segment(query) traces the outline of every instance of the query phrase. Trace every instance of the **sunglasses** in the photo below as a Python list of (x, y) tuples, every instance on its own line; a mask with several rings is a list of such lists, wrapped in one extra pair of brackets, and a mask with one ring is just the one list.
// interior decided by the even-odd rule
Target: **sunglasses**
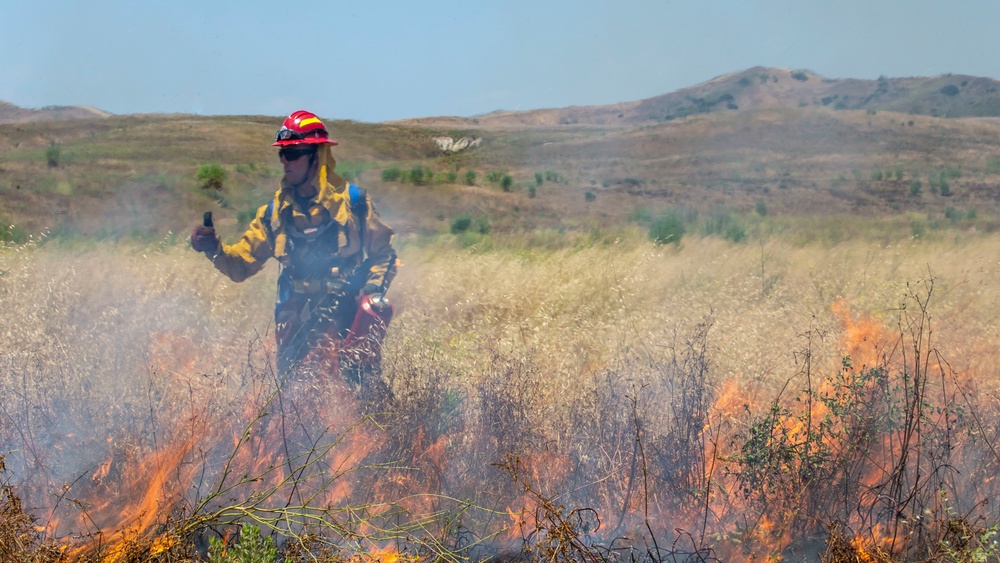
[(315, 154), (315, 149), (311, 148), (298, 149), (288, 148), (281, 148), (278, 152), (279, 158), (283, 159), (290, 162), (297, 160), (304, 156)]

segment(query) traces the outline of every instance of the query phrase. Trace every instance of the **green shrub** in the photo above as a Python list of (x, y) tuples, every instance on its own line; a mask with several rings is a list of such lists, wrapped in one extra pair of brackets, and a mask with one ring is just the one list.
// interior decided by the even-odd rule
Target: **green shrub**
[(540, 186), (543, 183), (544, 179), (543, 174), (540, 172), (535, 172), (535, 184)]
[(463, 177), (464, 184), (471, 186), (475, 185), (477, 178), (477, 173), (473, 170), (467, 170)]
[(952, 224), (956, 224), (962, 218), (962, 214), (958, 210), (951, 206), (947, 206), (944, 212), (944, 217), (949, 220)]
[(946, 85), (939, 90), (939, 92), (945, 95), (949, 96), (953, 96), (958, 95), (960, 91), (958, 87), (954, 85)]
[(702, 233), (707, 236), (714, 235), (735, 243), (739, 243), (745, 240), (747, 236), (745, 227), (739, 222), (734, 214), (722, 208), (716, 208), (702, 226)]
[(210, 563), (276, 563), (278, 559), (278, 552), (271, 537), (262, 538), (258, 527), (248, 523), (244, 523), (240, 531), (238, 541), (227, 549), (223, 540), (213, 537), (209, 538), (209, 550), (208, 555)]
[(467, 215), (460, 215), (453, 220), (450, 227), (450, 231), (452, 234), (456, 234), (468, 231), (472, 223), (472, 218)]
[(477, 218), (475, 222), (474, 229), (477, 233), (484, 235), (491, 233), (491, 227), (489, 223), (488, 217), (486, 215), (482, 215)]
[(48, 167), (56, 168), (59, 164), (61, 152), (60, 146), (55, 141), (51, 141), (45, 152), (46, 159)]
[(931, 176), (928, 181), (929, 186), (932, 193), (938, 194), (940, 190), (940, 178), (937, 176)]
[(506, 192), (510, 192), (513, 184), (513, 180), (511, 176), (506, 174), (502, 176), (500, 182), (502, 190)]
[(536, 197), (537, 187), (534, 185), (532, 185), (528, 187), (528, 194), (529, 198), (534, 198)]
[(722, 234), (724, 239), (735, 243), (743, 242), (747, 236), (745, 228), (740, 224), (736, 222), (728, 224)]
[(494, 183), (500, 181), (504, 175), (502, 172), (494, 171), (488, 173), (485, 177), (487, 181)]
[(196, 177), (201, 183), (202, 188), (207, 189), (222, 190), (226, 176), (226, 172), (220, 164), (216, 163), (209, 163), (199, 167)]
[(563, 179), (559, 173), (554, 171), (549, 170), (545, 172), (544, 177), (545, 181), (556, 183), (561, 182)]
[(596, 200), (596, 196), (593, 192), (589, 191), (586, 191), (584, 195), (585, 201), (590, 202), (592, 202)]
[(416, 185), (422, 185), (431, 179), (433, 175), (431, 171), (420, 165), (416, 165), (403, 175), (403, 181), (408, 181)]
[(724, 236), (728, 226), (736, 221), (732, 213), (723, 208), (715, 208), (707, 219), (701, 224), (701, 231), (703, 235), (708, 236), (716, 235), (717, 236)]
[(655, 244), (668, 244), (666, 243), (678, 244), (686, 231), (683, 219), (678, 212), (672, 210), (664, 213), (655, 219), (651, 225), (649, 231), (649, 237)]
[(474, 219), (467, 215), (463, 215), (456, 218), (452, 225), (451, 231), (456, 237), (456, 242), (460, 247), (465, 248), (476, 246), (484, 250), (489, 248), (491, 240), (489, 236), (491, 229), (487, 215), (481, 215)]
[(393, 166), (382, 170), (381, 177), (382, 181), (391, 182), (397, 181), (402, 177), (402, 172), (399, 167)]
[(991, 159), (986, 163), (986, 168), (988, 172), (996, 174), (1000, 173), (1000, 159)]
[(791, 77), (799, 81), (803, 81), (803, 82), (808, 80), (808, 76), (805, 72), (801, 71), (796, 71), (791, 73)]
[(766, 216), (768, 212), (766, 204), (764, 198), (758, 198), (756, 202), (756, 211), (758, 215), (762, 216)]
[(910, 190), (910, 195), (916, 197), (920, 195), (922, 188), (922, 184), (920, 180), (914, 179), (910, 183), (909, 192)]

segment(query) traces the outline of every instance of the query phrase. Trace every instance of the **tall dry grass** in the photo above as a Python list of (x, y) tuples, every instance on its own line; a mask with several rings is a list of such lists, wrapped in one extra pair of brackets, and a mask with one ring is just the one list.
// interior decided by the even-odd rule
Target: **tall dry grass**
[[(355, 487), (314, 506), (240, 503), (239, 495), (264, 494), (225, 469), (226, 453), (249, 451), (254, 459), (276, 459), (268, 431), (287, 422), (276, 405), (270, 328), (274, 267), (240, 286), (227, 282), (196, 252), (170, 245), (88, 247), (52, 244), (0, 249), (0, 329), (5, 343), (0, 360), (0, 438), (10, 484), (42, 529), (38, 542), (72, 543), (79, 534), (108, 543), (114, 531), (101, 528), (102, 502), (110, 499), (125, 507), (141, 493), (125, 483), (154, 464), (168, 469), (154, 502), (118, 522), (134, 530), (183, 530), (186, 535), (156, 557), (198, 557), (200, 536), (238, 519), (255, 518), (280, 530), (274, 518), (292, 518), (289, 505), (316, 517), (328, 556), (372, 548), (351, 539), (368, 533), (413, 556), (485, 557), (509, 549), (534, 556), (711, 560), (821, 554), (823, 542), (870, 556), (885, 538), (872, 519), (850, 520), (849, 510), (816, 511), (834, 493), (804, 476), (802, 443), (829, 441), (842, 434), (802, 435), (794, 423), (822, 418), (802, 401), (821, 402), (822, 381), (837, 381), (844, 356), (851, 354), (859, 376), (879, 364), (900, 375), (911, 362), (889, 352), (911, 346), (899, 311), (934, 280), (927, 309), (929, 345), (947, 359), (938, 393), (927, 404), (965, 393), (964, 435), (991, 442), (999, 419), (989, 405), (997, 396), (997, 236), (957, 234), (953, 240), (790, 245), (777, 239), (739, 246), (713, 239), (688, 239), (679, 247), (655, 247), (635, 239), (559, 250), (457, 248), (443, 242), (402, 247), (403, 266), (389, 296), (399, 309), (384, 350), (384, 376), (397, 398), (387, 415), (370, 420), (341, 386), (312, 386), (301, 399), (311, 398), (309, 414), (287, 415), (303, 429), (331, 433), (303, 451), (339, 457), (338, 467), (363, 467), (368, 478), (318, 485)], [(980, 500), (993, 490), (963, 485), (969, 474), (987, 478), (996, 466), (990, 457), (970, 458), (972, 440), (955, 432), (947, 443), (966, 456), (944, 482), (947, 499), (937, 510), (959, 510), (950, 521), (984, 537), (999, 518)], [(740, 492), (753, 473), (747, 443), (791, 457), (765, 467), (779, 472), (769, 487)], [(277, 492), (298, 485), (264, 462), (246, 467), (259, 484), (274, 480)], [(285, 465), (306, 471), (303, 486), (332, 468), (283, 453)], [(374, 525), (372, 502), (393, 505), (397, 528)], [(354, 529), (340, 520), (344, 507), (368, 507)], [(286, 529), (308, 551), (307, 520)], [(900, 557), (917, 544), (899, 541), (885, 549)], [(154, 557), (148, 543), (131, 560)], [(838, 470), (856, 459), (845, 454), (836, 459)], [(941, 556), (921, 544), (921, 558)], [(406, 518), (424, 523), (416, 528), (400, 525)], [(765, 427), (771, 440), (752, 442)]]

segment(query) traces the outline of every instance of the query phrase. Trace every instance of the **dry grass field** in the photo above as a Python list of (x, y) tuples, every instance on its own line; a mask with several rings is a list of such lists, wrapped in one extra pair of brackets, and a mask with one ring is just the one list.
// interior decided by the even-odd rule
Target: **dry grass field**
[[(6, 481), (38, 519), (25, 533), (37, 547), (54, 541), (75, 556), (129, 560), (184, 560), (211, 531), (244, 517), (300, 538), (305, 528), (331, 539), (322, 552), (335, 559), (391, 547), (406, 557), (482, 557), (510, 552), (602, 558), (805, 559), (830, 550), (833, 525), (853, 552), (943, 561), (950, 527), (958, 522), (979, 534), (955, 549), (997, 556), (991, 537), (998, 520), (991, 477), (1000, 461), (990, 449), (997, 432), (996, 286), (1000, 238), (954, 232), (955, 240), (880, 245), (857, 240), (831, 245), (733, 244), (708, 237), (661, 248), (639, 239), (560, 250), (464, 249), (448, 243), (403, 247), (404, 267), (390, 295), (400, 309), (387, 342), (384, 375), (397, 397), (388, 412), (367, 418), (364, 402), (334, 380), (309, 384), (325, 396), (307, 414), (274, 409), (269, 316), (274, 268), (242, 286), (222, 281), (201, 256), (177, 245), (59, 245), (6, 247), (0, 257), (4, 308), (3, 433)], [(327, 430), (330, 442), (314, 437), (309, 450), (342, 473), (318, 487), (312, 507), (325, 525), (287, 524), (289, 477), (279, 470), (289, 439), (275, 436), (273, 418), (310, 418), (310, 428)], [(921, 427), (916, 437), (900, 438), (906, 419), (905, 376), (924, 379)], [(901, 513), (887, 516), (881, 501), (907, 448), (917, 460), (909, 462)], [(844, 402), (837, 417), (806, 406), (809, 391)], [(208, 493), (244, 474), (274, 487), (233, 486), (231, 498)], [(876, 366), (886, 371), (881, 388), (861, 376)], [(340, 527), (346, 505), (358, 521), (351, 535)], [(495, 463), (519, 463), (518, 482)], [(815, 422), (814, 435), (803, 434), (802, 420)], [(293, 385), (284, 388), (286, 404), (298, 396)], [(770, 419), (766, 440), (755, 434)], [(374, 523), (384, 510), (396, 518)], [(860, 422), (874, 427), (858, 437)], [(855, 369), (841, 370), (848, 355)]]
[[(402, 268), (388, 296), (397, 308), (384, 351), (382, 376), (392, 396), (319, 374), (288, 378), (274, 371), (272, 322), (275, 264), (244, 284), (232, 284), (187, 246), (185, 235), (206, 208), (215, 210), (224, 239), (235, 238), (248, 211), (268, 197), (279, 177), (268, 145), (276, 120), (260, 117), (136, 116), (0, 126), (0, 216), (5, 226), (0, 266), (0, 559), (20, 561), (461, 561), (465, 560), (658, 561), (997, 561), (1000, 390), (997, 288), (1000, 271), (998, 124), (986, 119), (951, 120), (821, 107), (704, 115), (626, 128), (588, 126), (458, 129), (334, 122), (340, 169), (370, 190), (386, 220), (396, 228)], [(442, 156), (429, 139), (436, 134), (483, 136), (481, 149)], [(662, 216), (677, 216), (685, 229), (673, 245), (649, 240)], [(222, 191), (199, 188), (198, 168), (219, 162), (227, 174)], [(411, 174), (397, 180), (383, 173), (394, 166)]]

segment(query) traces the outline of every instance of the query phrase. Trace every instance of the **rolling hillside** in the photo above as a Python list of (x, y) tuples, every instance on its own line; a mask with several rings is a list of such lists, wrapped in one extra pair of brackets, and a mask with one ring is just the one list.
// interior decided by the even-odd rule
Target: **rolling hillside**
[(720, 76), (704, 83), (648, 99), (605, 106), (588, 106), (515, 112), (498, 111), (472, 118), (430, 118), (407, 120), (403, 123), (443, 126), (475, 125), (482, 127), (514, 127), (568, 125), (624, 126), (672, 120), (698, 114), (798, 107), (826, 107), (843, 110), (889, 111), (919, 115), (947, 117), (1000, 117), (1000, 81), (989, 78), (960, 75), (928, 77), (894, 78), (881, 77), (877, 80), (829, 79), (805, 70), (755, 67), (744, 71)]
[[(995, 80), (959, 76), (868, 81), (824, 79), (807, 72), (755, 68), (664, 96), (610, 106), (495, 113), (475, 118), (436, 118), (377, 124), (330, 120), (340, 171), (371, 191), (384, 214), (403, 236), (447, 233), (453, 221), (464, 216), (477, 219), (494, 233), (521, 233), (551, 230), (563, 233), (621, 229), (672, 209), (695, 221), (723, 213), (758, 219), (855, 216), (911, 221), (912, 215), (928, 223), (974, 219), (976, 228), (992, 230), (1000, 212), (1000, 120), (991, 116), (997, 104)], [(226, 234), (234, 236), (277, 185), (281, 174), (269, 140), (281, 118), (261, 116), (132, 115), (0, 124), (0, 219), (7, 239), (45, 231), (63, 236), (160, 238), (188, 230), (204, 209), (214, 209)], [(222, 191), (202, 189), (196, 175), (200, 166), (218, 162), (228, 174)], [(434, 137), (479, 137), (479, 146), (453, 154), (440, 150)]]

